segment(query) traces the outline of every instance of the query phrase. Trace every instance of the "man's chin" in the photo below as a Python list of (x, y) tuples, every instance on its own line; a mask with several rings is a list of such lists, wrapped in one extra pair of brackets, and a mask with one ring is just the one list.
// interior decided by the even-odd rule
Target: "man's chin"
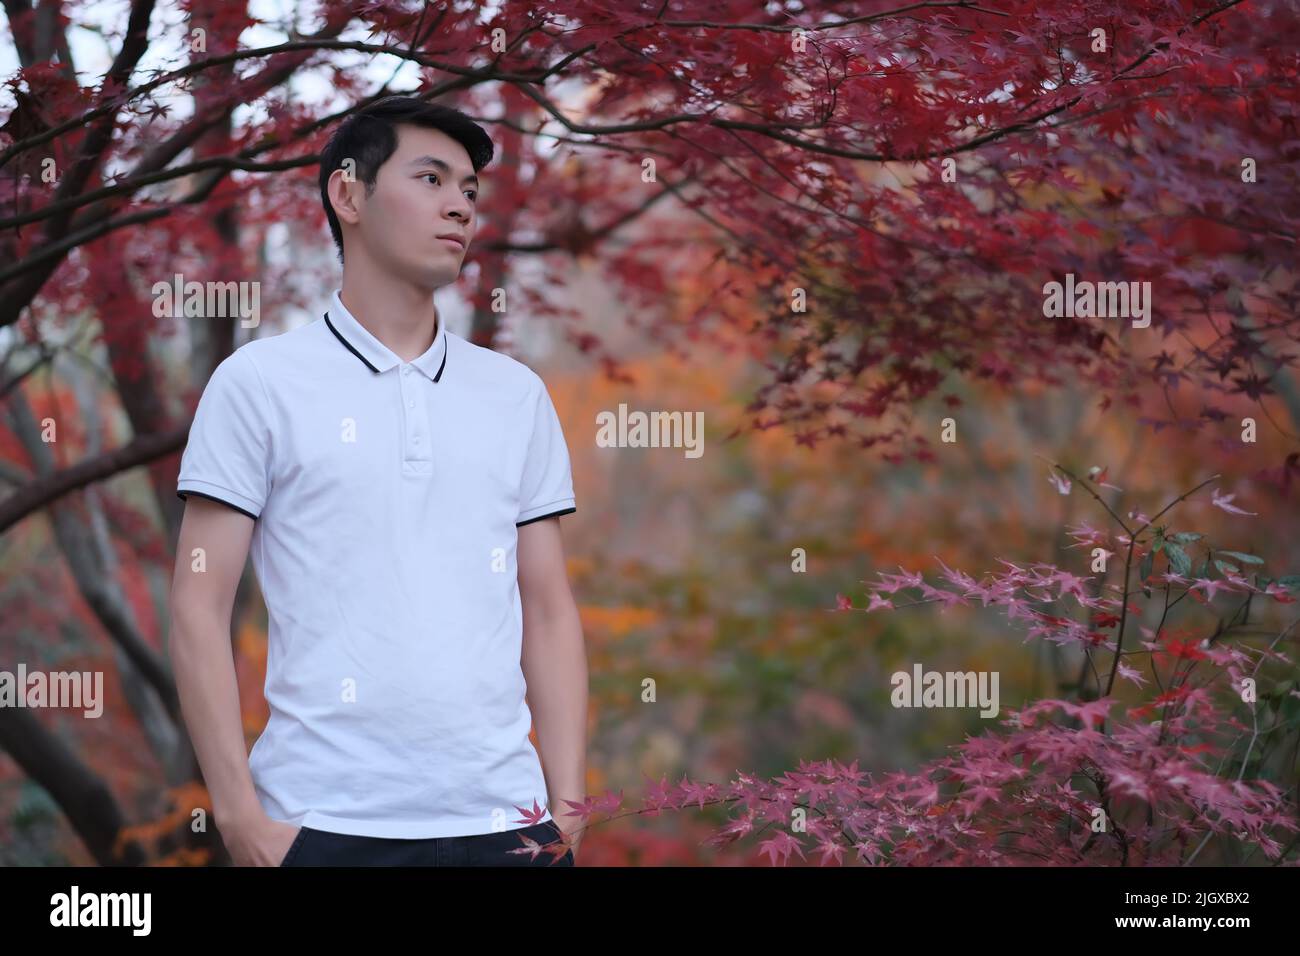
[(427, 263), (414, 263), (406, 272), (412, 282), (421, 287), (432, 291), (454, 283), (458, 279), (460, 271), (459, 263), (452, 269), (443, 264), (431, 265)]

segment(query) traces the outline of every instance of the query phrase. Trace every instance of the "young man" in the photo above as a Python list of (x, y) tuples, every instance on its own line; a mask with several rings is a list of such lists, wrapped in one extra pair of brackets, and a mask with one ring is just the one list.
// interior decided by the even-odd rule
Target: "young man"
[[(215, 821), (237, 865), (573, 865), (578, 839), (552, 817), (583, 798), (587, 680), (584, 643), (566, 575), (559, 516), (576, 511), (567, 446), (545, 384), (529, 367), (450, 333), (434, 307), (433, 292), (455, 280), (476, 227), (477, 176), (494, 152), (488, 135), (461, 112), (409, 97), (389, 97), (354, 114), (336, 130), (321, 158), (321, 197), (343, 265), (343, 280), (322, 317), (293, 331), (247, 343), (219, 364), (201, 397), (180, 467), (177, 493), (186, 501), (172, 591), (171, 651), (186, 722), (212, 798)], [(265, 694), (271, 711), (265, 730), (247, 755), (229, 637), (232, 603), (249, 547), (270, 618)], [(510, 851), (544, 845), (535, 856)]]

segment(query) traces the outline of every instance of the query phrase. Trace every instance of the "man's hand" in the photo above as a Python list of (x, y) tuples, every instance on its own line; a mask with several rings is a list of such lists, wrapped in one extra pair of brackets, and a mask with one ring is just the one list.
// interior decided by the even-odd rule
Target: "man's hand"
[(219, 829), (235, 866), (264, 866), (279, 867), (302, 828), (271, 819), (263, 813)]

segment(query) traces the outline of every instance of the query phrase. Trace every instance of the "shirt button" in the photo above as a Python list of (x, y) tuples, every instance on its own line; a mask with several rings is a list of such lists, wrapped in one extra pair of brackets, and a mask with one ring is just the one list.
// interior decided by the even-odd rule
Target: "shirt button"
[(408, 401), (408, 404), (407, 402), (409, 408), (413, 408), (415, 403), (412, 401)]
[(413, 441), (416, 445), (420, 444), (420, 439), (419, 437), (415, 437)]
[(409, 375), (411, 370), (409, 366), (405, 367), (404, 366), (402, 371), (403, 375)]

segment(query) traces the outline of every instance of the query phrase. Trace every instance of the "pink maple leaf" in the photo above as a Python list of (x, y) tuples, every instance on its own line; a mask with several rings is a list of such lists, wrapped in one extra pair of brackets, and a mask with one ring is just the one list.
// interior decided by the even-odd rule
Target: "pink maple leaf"
[(1147, 681), (1138, 670), (1122, 662), (1117, 665), (1117, 672), (1119, 676), (1139, 686), (1144, 685)]
[(787, 832), (781, 829), (772, 838), (761, 842), (759, 846), (759, 851), (769, 855), (769, 861), (775, 865), (778, 855), (783, 865), (787, 865), (791, 852), (797, 852), (801, 859), (806, 859), (802, 851), (802, 845)]
[(1212, 600), (1220, 589), (1232, 590), (1225, 580), (1197, 578), (1191, 586), (1190, 590), (1194, 591), (1198, 588), (1204, 590), (1207, 600)]
[(1231, 504), (1235, 498), (1236, 494), (1221, 496), (1216, 488), (1212, 494), (1212, 505), (1216, 506), (1229, 513), (1244, 515), (1257, 515), (1257, 513), (1245, 511)]
[(1294, 603), (1295, 599), (1291, 597), (1289, 589), (1276, 581), (1271, 581), (1263, 592), (1266, 595), (1275, 597), (1281, 603)]
[(893, 609), (894, 607), (891, 601), (878, 595), (880, 594), (871, 593), (869, 604), (866, 610), (871, 611), (879, 609)]
[(523, 819), (515, 821), (523, 823), (526, 825), (534, 825), (541, 822), (545, 811), (537, 802), (535, 797), (532, 810), (526, 810), (517, 806), (514, 807), (523, 815)]
[(1072, 484), (1069, 479), (1054, 472), (1049, 472), (1049, 483), (1053, 484), (1054, 486), (1061, 495), (1069, 495)]

